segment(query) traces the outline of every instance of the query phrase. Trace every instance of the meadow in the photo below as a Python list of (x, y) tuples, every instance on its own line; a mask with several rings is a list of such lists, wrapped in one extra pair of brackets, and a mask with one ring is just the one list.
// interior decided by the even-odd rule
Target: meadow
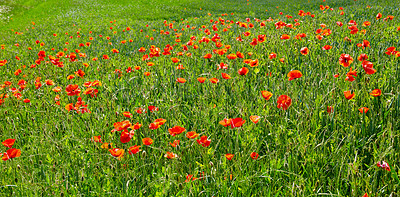
[(217, 1), (195, 0), (80, 1), (54, 0), (2, 0), (0, 4), (0, 155), (0, 196), (364, 196), (399, 196), (400, 192), (400, 110), (400, 26), (398, 1), (359, 0), (284, 1), (264, 0), (233, 0)]

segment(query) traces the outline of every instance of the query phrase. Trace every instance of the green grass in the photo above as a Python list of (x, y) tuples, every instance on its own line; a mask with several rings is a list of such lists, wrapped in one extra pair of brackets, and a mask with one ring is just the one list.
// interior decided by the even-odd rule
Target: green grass
[[(262, 0), (213, 2), (200, 0), (192, 1), (60, 1), (16, 1), (0, 1), (12, 9), (9, 13), (13, 20), (2, 20), (0, 28), (0, 44), (5, 46), (0, 51), (0, 60), (6, 59), (8, 63), (0, 67), (1, 83), (8, 81), (13, 84), (0, 86), (0, 93), (9, 95), (0, 106), (0, 142), (10, 138), (17, 139), (13, 147), (21, 150), (21, 157), (1, 162), (0, 196), (32, 196), (36, 195), (67, 196), (352, 196), (386, 196), (399, 194), (399, 144), (400, 114), (399, 57), (385, 55), (386, 48), (393, 46), (399, 50), (399, 18), (397, 1), (312, 1), (299, 3), (289, 0), (283, 2)], [(80, 114), (64, 109), (67, 104), (77, 102), (78, 96), (68, 96), (65, 88), (70, 84), (79, 84), (81, 96), (91, 113)], [(120, 142), (121, 131), (111, 132), (114, 123), (124, 121), (143, 124), (128, 144)], [(107, 149), (101, 148), (102, 143), (94, 143), (91, 138), (99, 135), (106, 142), (113, 142), (113, 148), (125, 149), (124, 159), (114, 158)], [(203, 37), (212, 38), (215, 33), (219, 34), (222, 44), (231, 46), (225, 55), (215, 54), (216, 45), (212, 40), (209, 44), (197, 42)], [(170, 55), (155, 57), (143, 62), (142, 56), (148, 53), (152, 44), (163, 52), (166, 44), (175, 45)], [(61, 51), (78, 54), (77, 61), (70, 62), (68, 58), (60, 57), (65, 66), (60, 68), (47, 61)], [(83, 94), (85, 81), (101, 80), (96, 98)], [(202, 147), (195, 140), (186, 138), (187, 131), (194, 131), (211, 139), (210, 147)], [(377, 72), (368, 76), (357, 57), (362, 53), (367, 54)], [(230, 60), (225, 56), (241, 51), (247, 59), (259, 59), (258, 67), (249, 67), (242, 59)], [(225, 118), (242, 118), (247, 121), (239, 128), (224, 127), (218, 123)], [(288, 94), (293, 101), (287, 110), (277, 109), (277, 97)], [(220, 17), (234, 22), (226, 32), (222, 31), (228, 25), (217, 24), (218, 31), (214, 32), (210, 20), (217, 21)], [(318, 41), (315, 32), (321, 24), (325, 24), (333, 33)], [(355, 61), (346, 69), (337, 62), (342, 53), (350, 54)], [(278, 20), (295, 25), (294, 18), (301, 24), (295, 28), (276, 29), (274, 25)], [(347, 23), (351, 20), (356, 20), (358, 28), (367, 33), (350, 34)], [(10, 88), (20, 88), (18, 83), (23, 78), (27, 83), (18, 100)], [(197, 37), (194, 43), (200, 48), (183, 51), (181, 45), (186, 44), (193, 36)], [(149, 125), (157, 118), (167, 119), (166, 123), (156, 130), (149, 129)], [(157, 106), (159, 111), (140, 114), (135, 112), (138, 107)], [(288, 82), (287, 74), (292, 70), (299, 70), (304, 75), (300, 78)], [(184, 133), (173, 136), (167, 130), (177, 125), (187, 128)], [(354, 82), (344, 81), (351, 67), (358, 71)], [(237, 21), (245, 22), (248, 17), (256, 28), (245, 28), (235, 25)], [(266, 35), (266, 41), (255, 46), (248, 44), (259, 35)], [(32, 68), (40, 50), (47, 53), (44, 61)], [(141, 144), (141, 151), (134, 155), (128, 155), (128, 147)], [(351, 100), (345, 99), (343, 92), (351, 89), (357, 95)], [(390, 166), (390, 172), (376, 166), (379, 161), (386, 161)], [(315, 18), (298, 16), (299, 9), (315, 14)], [(379, 98), (368, 94), (377, 87), (383, 91)], [(66, 79), (80, 69), (85, 72), (85, 76)], [(318, 8), (321, 3), (335, 9), (324, 13)], [(267, 101), (260, 94), (265, 89), (274, 95)], [(151, 137), (155, 142), (149, 146), (143, 145), (142, 138)], [(372, 46), (363, 49), (356, 45), (367, 39)], [(177, 154), (179, 158), (171, 159), (164, 157), (167, 151)], [(248, 67), (248, 75), (239, 76), (238, 69)], [(217, 63), (228, 63), (228, 69), (217, 70)], [(262, 117), (256, 125), (250, 119), (251, 114)], [(185, 182), (187, 174), (193, 174), (198, 180)], [(35, 81), (39, 76), (43, 87), (35, 89)], [(301, 47), (307, 47), (311, 51), (306, 55), (300, 54)], [(266, 27), (261, 28), (254, 18), (265, 21)], [(279, 38), (286, 33), (292, 37), (284, 42)], [(260, 155), (256, 161), (250, 158), (251, 151)], [(127, 110), (134, 116), (129, 119), (121, 114)], [(294, 39), (300, 32), (308, 36), (300, 40)], [(180, 139), (180, 145), (174, 148), (169, 143)], [(208, 79), (216, 77), (221, 81), (213, 85)], [(359, 112), (360, 107), (369, 107), (366, 115)], [(231, 162), (225, 158), (226, 153), (235, 154)], [(207, 77), (206, 83), (198, 83), (197, 77)], [(56, 84), (50, 87), (44, 83), (49, 78)], [(387, 15), (394, 15), (394, 20), (382, 21)], [(232, 79), (222, 79), (221, 73), (228, 73)], [(326, 52), (320, 48), (330, 44), (332, 49)], [(186, 83), (176, 83), (178, 77), (187, 79)], [(207, 53), (214, 54), (210, 60), (202, 58)], [(277, 58), (269, 60), (269, 53), (277, 53)], [(180, 63), (172, 63), (171, 57), (179, 57)], [(372, 26), (362, 27), (363, 21), (370, 21)], [(56, 86), (61, 87), (61, 93), (51, 91)], [(333, 113), (327, 113), (327, 106), (333, 106)], [(55, 103), (56, 95), (60, 96), (60, 106)], [(375, 17), (380, 12), (384, 17), (377, 21)], [(185, 70), (176, 70), (178, 64), (182, 64)], [(206, 28), (211, 30), (210, 36), (203, 33)], [(160, 30), (169, 31), (170, 35), (160, 34)], [(138, 52), (140, 47), (147, 48), (145, 53)], [(342, 28), (336, 25), (337, 20), (343, 22)], [(21, 69), (21, 75), (13, 74), (17, 69)], [(175, 33), (181, 33), (179, 44)], [(235, 40), (240, 34), (244, 42)], [(8, 148), (2, 146), (0, 152), (4, 153)], [(343, 7), (344, 14), (340, 15), (339, 7)], [(164, 20), (174, 28), (164, 26)], [(252, 34), (247, 37), (242, 34), (247, 31)], [(118, 49), (119, 53), (113, 54), (111, 49)], [(111, 59), (101, 59), (106, 53)], [(154, 62), (154, 66), (147, 66), (146, 62)], [(31, 103), (24, 103), (22, 99), (30, 99)], [(135, 71), (126, 73), (128, 66)], [(87, 57), (79, 57), (79, 53), (85, 53)], [(92, 45), (79, 47), (88, 42)], [(270, 16), (274, 21), (266, 22)], [(352, 42), (345, 41), (347, 36)]]

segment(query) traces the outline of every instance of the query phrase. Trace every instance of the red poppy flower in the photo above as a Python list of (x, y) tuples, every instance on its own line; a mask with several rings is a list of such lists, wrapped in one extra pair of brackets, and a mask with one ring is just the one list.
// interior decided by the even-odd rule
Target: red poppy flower
[(153, 130), (158, 129), (161, 125), (156, 122), (152, 123), (150, 123), (149, 128), (149, 129)]
[(190, 139), (193, 139), (199, 136), (200, 135), (195, 132), (195, 131), (191, 131), (186, 133), (186, 137)]
[(256, 60), (251, 60), (249, 63), (250, 67), (255, 67), (259, 65), (259, 63), (258, 59), (254, 59)]
[(273, 94), (271, 92), (267, 91), (261, 91), (262, 95), (265, 100), (269, 100), (271, 98)]
[(160, 118), (158, 119), (157, 119), (153, 122), (156, 123), (159, 125), (162, 125), (168, 120)]
[(209, 53), (205, 55), (204, 54), (203, 58), (208, 59), (212, 58), (212, 54), (209, 54)]
[(129, 152), (127, 153), (131, 154), (129, 155), (136, 154), (140, 151), (140, 147), (142, 146), (133, 145), (135, 146), (133, 146), (129, 148)]
[(232, 160), (234, 156), (235, 155), (229, 153), (224, 156), (229, 160)]
[(369, 94), (375, 97), (381, 96), (382, 93), (380, 89), (375, 89)]
[(186, 79), (182, 78), (177, 78), (176, 82), (181, 83), (185, 83), (186, 81)]
[(13, 144), (14, 146), (15, 140), (16, 139), (6, 139), (6, 140), (1, 143), (6, 147), (11, 148), (12, 148)]
[(290, 36), (286, 34), (283, 34), (280, 38), (281, 40), (285, 40), (290, 39)]
[(121, 159), (122, 158), (125, 151), (124, 149), (115, 148), (113, 149), (109, 149), (109, 153), (110, 152), (112, 156), (117, 157), (119, 159)]
[(148, 109), (150, 112), (159, 111), (159, 108), (154, 106), (148, 106)]
[(345, 67), (347, 67), (353, 62), (353, 58), (348, 54), (342, 54), (339, 59), (339, 64)]
[(100, 134), (99, 136), (94, 136), (90, 139), (94, 142), (102, 143), (102, 142)]
[(176, 63), (180, 61), (178, 58), (174, 57), (170, 59), (173, 61), (171, 62)]
[(169, 159), (173, 159), (177, 157), (178, 156), (174, 153), (170, 152), (165, 152), (167, 153), (163, 156)]
[(375, 73), (376, 71), (377, 70), (373, 69), (373, 63), (372, 63), (368, 61), (364, 61), (362, 64), (363, 68), (366, 73), (366, 74), (370, 75)]
[(13, 148), (8, 150), (7, 149), (6, 153), (3, 154), (2, 160), (5, 161), (9, 159), (16, 158), (20, 156), (21, 155), (21, 151), (22, 150)]
[(309, 51), (310, 50), (306, 47), (304, 47), (300, 49), (300, 53), (303, 55), (307, 55)]
[(347, 100), (350, 100), (354, 98), (355, 97), (355, 93), (351, 94), (351, 91), (344, 91), (344, 95)]
[(231, 124), (230, 123), (231, 128), (241, 127), (246, 121), (241, 118), (235, 118), (230, 120)]
[(377, 166), (382, 168), (388, 171), (392, 171), (390, 169), (390, 167), (387, 162), (383, 161), (382, 162), (378, 162), (377, 165)]
[(124, 116), (128, 118), (132, 118), (133, 115), (131, 115), (133, 114), (127, 111), (125, 112), (123, 112), (123, 116)]
[(78, 95), (78, 97), (81, 91), (79, 88), (79, 86), (75, 84), (73, 85), (71, 84), (67, 86), (66, 89), (67, 95), (70, 96)]
[(288, 80), (290, 81), (294, 79), (300, 78), (302, 77), (302, 73), (298, 70), (293, 70), (289, 72), (287, 76), (290, 78)]
[(367, 113), (369, 109), (370, 108), (364, 107), (362, 107), (359, 109), (360, 113)]
[(250, 70), (246, 67), (242, 67), (242, 68), (238, 70), (239, 75), (247, 75), (247, 74), (249, 71)]
[(133, 130), (129, 131), (125, 130), (126, 131), (121, 132), (120, 141), (123, 143), (127, 143), (131, 140), (134, 135), (134, 131)]
[(328, 45), (324, 45), (326, 46), (322, 47), (322, 50), (328, 50), (332, 49), (332, 46)]
[(142, 141), (143, 144), (146, 145), (151, 145), (153, 142), (154, 141), (150, 138), (143, 138)]
[(250, 157), (254, 160), (256, 160), (259, 156), (259, 154), (255, 152), (252, 152), (250, 155)]
[(378, 13), (376, 17), (377, 20), (381, 18), (382, 18), (382, 14), (380, 13)]
[(362, 62), (368, 59), (368, 56), (365, 54), (360, 54), (360, 57), (359, 55), (358, 60)]
[(257, 124), (259, 121), (260, 120), (260, 116), (256, 115), (252, 115), (251, 117), (250, 115), (250, 119), (253, 123)]
[(226, 73), (221, 73), (222, 77), (222, 78), (226, 79), (230, 79), (231, 78), (230, 75), (229, 75)]
[(210, 144), (211, 140), (209, 140), (208, 141), (207, 136), (203, 135), (205, 136), (200, 136), (202, 137), (198, 140), (196, 140), (198, 144), (202, 145), (204, 147), (208, 147)]
[(169, 133), (173, 136), (183, 133), (186, 129), (180, 126), (175, 126), (173, 127), (168, 129)]
[(174, 140), (172, 144), (170, 141), (170, 145), (173, 147), (177, 147), (179, 145), (180, 141), (181, 140)]
[(287, 110), (289, 106), (290, 106), (292, 101), (290, 97), (286, 95), (281, 95), (280, 97), (279, 95), (277, 102), (277, 106), (278, 108), (282, 108), (283, 110)]
[(201, 83), (204, 83), (206, 79), (205, 77), (200, 77), (196, 79)]
[(223, 120), (219, 121), (219, 125), (220, 124), (225, 127), (229, 127), (227, 126), (231, 125), (231, 119), (226, 119), (226, 118)]
[(219, 79), (215, 78), (210, 78), (212, 79), (209, 79), (211, 83), (215, 84), (219, 82)]
[(129, 120), (127, 120), (120, 122), (116, 122), (113, 124), (114, 128), (111, 132), (125, 130), (131, 126), (131, 122), (130, 124)]

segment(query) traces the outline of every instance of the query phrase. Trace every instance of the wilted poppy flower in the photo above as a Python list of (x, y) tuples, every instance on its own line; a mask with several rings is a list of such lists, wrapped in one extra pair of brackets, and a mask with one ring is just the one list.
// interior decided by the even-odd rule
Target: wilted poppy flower
[(167, 153), (163, 156), (169, 159), (172, 159), (177, 157), (178, 156), (174, 153), (170, 152), (165, 152)]
[(333, 111), (333, 107), (331, 106), (327, 106), (327, 113), (332, 113)]
[(192, 180), (193, 181), (198, 179), (192, 176), (194, 175), (188, 174), (186, 177), (185, 183), (186, 181), (186, 183), (191, 181)]
[(378, 161), (377, 166), (382, 168), (388, 171), (392, 171), (390, 169), (390, 167), (387, 162), (383, 161), (380, 162), (379, 163)]
[(211, 83), (215, 84), (219, 82), (219, 79), (215, 78), (210, 78), (212, 79), (209, 79)]
[(364, 107), (362, 107), (359, 109), (360, 113), (367, 113), (369, 109), (370, 108)]
[(348, 54), (342, 54), (339, 59), (339, 64), (345, 67), (347, 67), (353, 62), (353, 58)]
[(195, 132), (195, 131), (191, 131), (186, 133), (186, 137), (190, 139), (193, 139), (199, 136), (200, 135)]
[(277, 106), (278, 108), (282, 108), (283, 110), (287, 110), (289, 106), (290, 106), (292, 101), (290, 97), (286, 95), (281, 95), (280, 97), (279, 95), (277, 102)]
[(250, 155), (250, 157), (254, 160), (256, 160), (259, 156), (259, 154), (255, 152), (252, 152)]
[(170, 145), (173, 147), (177, 147), (179, 145), (180, 141), (181, 140), (174, 140), (172, 144), (170, 141)]
[(242, 119), (243, 118), (233, 118), (235, 119), (231, 119), (230, 121), (231, 125), (230, 123), (231, 128), (241, 127), (241, 126), (247, 121)]
[(376, 97), (380, 96), (382, 92), (381, 91), (380, 89), (375, 89), (369, 94), (371, 95), (375, 97)]
[(347, 100), (350, 100), (354, 98), (355, 97), (355, 93), (351, 94), (351, 91), (344, 91), (344, 95)]
[(129, 148), (129, 152), (127, 153), (131, 154), (129, 155), (136, 154), (140, 151), (140, 147), (142, 146), (133, 145), (135, 146), (133, 146)]
[(301, 78), (302, 77), (302, 73), (298, 70), (293, 70), (289, 72), (287, 76), (290, 78), (288, 80), (290, 81), (297, 78)]
[(253, 123), (257, 124), (259, 122), (260, 116), (256, 115), (252, 115), (251, 117), (250, 115), (250, 119)]
[(366, 73), (366, 74), (370, 75), (375, 73), (376, 71), (373, 67), (373, 63), (372, 63), (368, 61), (364, 61), (362, 64), (363, 68)]
[(150, 138), (143, 138), (142, 141), (144, 145), (151, 145), (153, 142), (154, 141)]
[(2, 160), (5, 161), (9, 159), (16, 158), (20, 156), (21, 155), (21, 151), (22, 150), (13, 148), (8, 150), (7, 149), (6, 153), (3, 154)]
[(224, 156), (229, 160), (232, 160), (234, 156), (235, 155), (229, 153)]
[(303, 55), (307, 55), (309, 51), (310, 50), (306, 47), (304, 47), (300, 49), (300, 53)]
[(128, 118), (132, 118), (133, 115), (131, 115), (133, 114), (127, 111), (125, 112), (123, 112), (123, 116), (124, 116)]
[(242, 68), (238, 70), (239, 75), (247, 75), (247, 74), (249, 71), (250, 70), (246, 67), (242, 67)]
[(204, 147), (208, 147), (210, 144), (211, 140), (209, 140), (208, 141), (207, 136), (203, 135), (205, 136), (200, 136), (202, 137), (198, 140), (196, 140), (198, 144), (202, 145)]
[(346, 74), (346, 79), (344, 79), (351, 82), (355, 80), (354, 76), (355, 77), (357, 77), (357, 72), (356, 70), (352, 70), (352, 67), (351, 67), (349, 72)]
[(186, 129), (180, 126), (175, 126), (173, 127), (168, 129), (169, 133), (173, 136), (183, 133)]
[(70, 96), (78, 95), (78, 97), (81, 91), (79, 88), (79, 86), (75, 84), (73, 85), (71, 84), (67, 86), (66, 89), (67, 95)]
[(11, 148), (12, 148), (13, 144), (14, 146), (15, 140), (16, 139), (6, 139), (6, 140), (1, 143), (6, 147)]
[(271, 98), (273, 94), (271, 92), (267, 91), (261, 91), (262, 95), (265, 100), (269, 100)]
[(122, 158), (125, 151), (124, 149), (115, 148), (113, 149), (109, 149), (109, 153), (110, 152), (112, 156), (117, 157), (119, 159), (121, 159)]
[(101, 147), (101, 148), (106, 149), (112, 149), (112, 145), (114, 144), (110, 143), (103, 143)]
[(185, 83), (186, 81), (186, 79), (182, 78), (177, 78), (176, 82), (177, 81), (179, 83)]

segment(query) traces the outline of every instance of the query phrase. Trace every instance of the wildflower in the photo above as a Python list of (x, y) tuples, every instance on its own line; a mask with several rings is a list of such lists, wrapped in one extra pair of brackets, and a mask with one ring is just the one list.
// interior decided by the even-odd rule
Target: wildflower
[(277, 102), (277, 106), (278, 108), (282, 108), (283, 110), (287, 110), (289, 106), (290, 106), (292, 101), (290, 97), (286, 95), (281, 95), (280, 97), (279, 95)]

